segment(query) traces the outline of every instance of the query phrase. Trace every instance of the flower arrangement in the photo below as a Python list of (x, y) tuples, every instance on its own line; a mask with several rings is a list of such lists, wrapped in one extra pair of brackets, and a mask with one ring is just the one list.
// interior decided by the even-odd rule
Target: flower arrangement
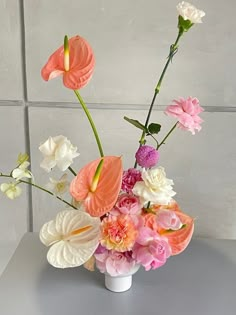
[[(65, 172), (59, 180), (51, 178), (49, 184), (45, 188), (36, 184), (32, 174), (29, 169), (29, 156), (25, 154), (20, 154), (17, 161), (17, 166), (8, 174), (0, 173), (1, 177), (10, 178), (11, 182), (1, 184), (1, 190), (8, 198), (13, 199), (21, 195), (21, 184), (28, 184), (44, 191), (54, 196), (67, 205), (65, 209), (57, 214), (56, 218), (44, 224), (40, 232), (40, 239), (44, 245), (50, 247), (47, 256), (48, 262), (55, 267), (60, 268), (76, 267), (83, 265), (90, 270), (94, 270), (94, 264), (103, 273), (116, 276), (128, 273), (136, 265), (141, 265), (147, 270), (156, 269), (164, 265), (170, 256), (179, 254), (186, 248), (190, 241), (194, 230), (194, 220), (182, 211), (174, 199), (173, 180), (167, 178), (164, 168), (158, 165), (161, 147), (176, 127), (194, 133), (201, 130), (202, 119), (198, 116), (203, 110), (200, 106), (197, 98), (188, 97), (175, 100), (166, 108), (165, 113), (177, 120), (174, 125), (164, 138), (159, 142), (158, 135), (162, 125), (155, 123), (149, 123), (151, 114), (156, 98), (159, 93), (166, 70), (177, 52), (180, 38), (195, 24), (202, 23), (201, 18), (206, 14), (185, 1), (177, 4), (178, 18), (178, 34), (175, 42), (171, 45), (169, 54), (164, 69), (156, 86), (153, 98), (144, 124), (134, 119), (124, 117), (124, 119), (142, 132), (135, 158), (134, 166), (126, 170), (122, 170), (122, 157), (105, 155), (97, 130), (90, 113), (84, 101), (79, 92), (90, 80), (94, 71), (95, 61), (94, 54), (88, 42), (80, 36), (76, 36), (69, 39), (65, 35), (64, 44), (52, 54), (41, 72), (43, 79), (47, 81), (58, 76), (62, 76), (64, 86), (73, 90), (87, 117), (93, 131), (98, 147), (100, 157), (81, 168), (77, 174), (71, 166), (74, 159), (79, 156), (77, 149), (65, 136), (50, 137), (38, 147), (43, 156), (41, 166), (47, 173), (57, 166), (61, 172), (69, 171), (74, 175), (73, 180), (69, 183)], [(69, 190), (73, 201), (66, 201), (62, 195)], [(147, 144), (147, 137), (155, 141), (155, 146)]]

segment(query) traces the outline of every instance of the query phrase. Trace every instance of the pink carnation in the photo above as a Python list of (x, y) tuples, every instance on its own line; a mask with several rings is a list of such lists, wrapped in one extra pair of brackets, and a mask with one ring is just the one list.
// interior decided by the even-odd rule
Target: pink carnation
[(104, 248), (103, 249), (103, 250), (99, 249), (99, 251), (94, 254), (96, 261), (96, 265), (100, 272), (105, 273), (105, 272), (111, 275), (112, 276), (116, 276), (129, 273), (132, 268), (133, 268), (135, 264), (135, 260), (131, 258), (130, 252), (122, 253), (115, 251), (109, 251)]
[(156, 165), (159, 159), (159, 153), (154, 147), (146, 145), (144, 145), (140, 147), (139, 148), (135, 155), (136, 160), (139, 166), (146, 168), (150, 168)]
[(178, 119), (178, 127), (182, 129), (190, 131), (193, 134), (195, 134), (195, 129), (199, 131), (201, 130), (201, 126), (199, 125), (204, 121), (197, 115), (203, 111), (203, 109), (199, 104), (199, 100), (196, 98), (189, 97), (185, 99), (181, 97), (179, 100), (173, 100), (174, 104), (167, 107), (165, 111), (165, 114), (174, 117)]
[(136, 182), (141, 181), (142, 181), (141, 172), (138, 170), (134, 168), (131, 168), (126, 171), (123, 172), (122, 185), (121, 187), (123, 191), (127, 192), (128, 193), (132, 193), (132, 190)]
[(166, 238), (161, 236), (148, 227), (144, 227), (140, 229), (139, 235), (134, 246), (133, 251), (133, 257), (137, 263), (142, 265), (145, 269), (147, 271), (151, 269), (155, 269), (160, 267), (165, 264), (167, 259), (171, 254), (171, 248)]

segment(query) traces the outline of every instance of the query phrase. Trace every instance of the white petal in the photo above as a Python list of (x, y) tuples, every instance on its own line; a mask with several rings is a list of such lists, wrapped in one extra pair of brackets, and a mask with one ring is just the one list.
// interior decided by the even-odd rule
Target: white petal
[(55, 220), (51, 220), (43, 225), (40, 231), (39, 236), (41, 241), (44, 245), (49, 246), (56, 242), (60, 240), (62, 236), (58, 232), (56, 229), (55, 224)]
[(59, 268), (63, 268), (76, 267), (82, 265), (89, 260), (95, 251), (98, 245), (98, 239), (95, 239), (86, 244), (77, 244), (78, 246), (74, 243), (69, 242), (61, 241), (53, 245), (52, 246), (49, 250), (47, 256), (48, 262), (55, 267)]
[[(95, 217), (91, 217), (89, 214), (82, 211), (74, 210), (65, 210), (57, 214), (56, 219), (56, 228), (61, 234), (65, 236), (70, 234), (71, 232), (86, 226), (90, 226), (94, 227), (94, 230), (96, 234), (99, 229), (100, 225), (100, 219)], [(71, 239), (75, 237), (76, 238), (81, 238), (82, 236), (83, 235), (87, 233), (92, 233), (88, 231), (81, 234), (76, 235), (70, 238)]]
[(41, 167), (48, 172), (50, 172), (52, 168), (56, 166), (56, 162), (53, 157), (47, 157), (41, 162), (40, 167)]
[(25, 170), (29, 167), (30, 163), (27, 161), (26, 161), (22, 163), (19, 167), (21, 170)]
[(1, 191), (4, 193), (9, 189), (10, 185), (11, 184), (6, 183), (2, 183), (0, 187)]
[(14, 199), (19, 196), (21, 195), (22, 189), (20, 187), (16, 186), (14, 188), (8, 189), (5, 193), (8, 198), (13, 200)]
[(64, 210), (57, 215), (55, 220), (49, 222), (43, 226), (40, 232), (40, 240), (47, 246), (53, 244), (51, 248), (49, 249), (47, 257), (50, 264), (59, 268), (65, 268), (79, 266), (83, 264), (92, 256), (98, 245), (100, 234), (100, 218), (92, 217), (87, 213), (77, 210)]
[(39, 149), (42, 153), (43, 155), (48, 156), (53, 155), (57, 145), (56, 144), (54, 140), (54, 138), (50, 137), (49, 138), (49, 139), (41, 145), (40, 145)]

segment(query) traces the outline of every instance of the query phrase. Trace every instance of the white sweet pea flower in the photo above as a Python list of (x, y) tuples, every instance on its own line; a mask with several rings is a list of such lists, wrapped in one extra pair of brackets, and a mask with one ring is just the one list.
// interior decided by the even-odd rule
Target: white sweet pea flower
[(73, 162), (73, 159), (79, 155), (80, 154), (75, 151), (77, 151), (77, 147), (73, 146), (69, 140), (65, 137), (60, 135), (60, 136), (53, 137), (49, 137), (49, 139), (41, 145), (40, 145), (39, 149), (42, 153), (44, 155), (44, 159), (40, 165), (40, 166), (48, 172), (50, 172), (53, 167), (57, 166), (61, 171), (65, 171)]
[(57, 195), (62, 195), (68, 191), (69, 185), (70, 184), (68, 180), (67, 179), (67, 174), (63, 174), (59, 180), (58, 180), (51, 178), (49, 178), (50, 181), (46, 186), (47, 189), (53, 192)]
[(88, 261), (95, 251), (99, 243), (100, 233), (100, 219), (97, 217), (92, 217), (87, 213), (77, 210), (65, 210), (59, 213), (58, 213), (55, 219), (43, 225), (40, 232), (40, 239), (43, 244), (51, 247), (48, 252), (47, 257), (49, 263), (53, 266), (59, 268), (77, 267)]
[(21, 164), (15, 169), (14, 169), (12, 173), (12, 177), (16, 179), (16, 181), (18, 181), (24, 178), (32, 178), (32, 173), (27, 169), (30, 164), (30, 163), (26, 161)]
[(142, 169), (142, 177), (143, 181), (136, 182), (136, 183), (132, 190), (134, 194), (138, 196), (143, 199), (144, 203), (149, 202), (149, 201), (157, 204), (166, 205), (171, 201), (171, 199), (176, 193), (173, 191), (172, 186), (174, 184), (172, 180), (167, 178), (166, 177), (165, 171), (163, 167), (155, 167), (157, 168), (147, 169), (148, 170)]
[(12, 183), (2, 183), (0, 187), (1, 191), (10, 199), (12, 200), (16, 198), (21, 195), (22, 189), (16, 184), (18, 183), (14, 183), (10, 182)]
[(198, 23), (202, 23), (202, 22), (201, 18), (205, 16), (205, 12), (201, 10), (199, 10), (191, 4), (187, 2), (183, 1), (177, 5), (177, 10), (180, 16), (182, 16), (184, 20), (188, 20), (192, 22), (191, 23), (195, 24)]

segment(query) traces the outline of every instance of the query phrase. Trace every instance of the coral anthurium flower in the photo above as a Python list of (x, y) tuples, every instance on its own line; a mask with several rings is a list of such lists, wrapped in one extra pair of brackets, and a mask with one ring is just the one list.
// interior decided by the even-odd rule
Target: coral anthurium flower
[(185, 250), (191, 240), (193, 234), (194, 228), (194, 219), (189, 216), (181, 211), (179, 207), (178, 206), (175, 210), (176, 215), (178, 216), (183, 225), (179, 230), (173, 231), (168, 232), (164, 234), (166, 238), (167, 238), (172, 250), (172, 255), (176, 255), (180, 253)]
[[(102, 158), (103, 162), (102, 166), (100, 169), (98, 178), (95, 174), (101, 161), (101, 158), (91, 162), (82, 168), (78, 174), (71, 183), (70, 188), (70, 192), (76, 201), (83, 201), (83, 205), (86, 211), (92, 216), (101, 216), (103, 215), (112, 209), (116, 201), (121, 187), (122, 177), (123, 172), (122, 165), (121, 157), (111, 156), (106, 156)], [(96, 180), (96, 185), (94, 185), (94, 180)]]
[(63, 83), (67, 88), (75, 90), (80, 89), (86, 85), (92, 76), (95, 64), (95, 60), (94, 55), (92, 49), (86, 40), (79, 36), (74, 36), (68, 40), (68, 45), (63, 45), (52, 54), (48, 60), (46, 64), (42, 69), (41, 74), (44, 80), (47, 81), (63, 74)]
[(58, 213), (55, 219), (44, 224), (40, 232), (40, 239), (43, 244), (47, 246), (51, 246), (47, 255), (48, 262), (55, 267), (60, 268), (76, 267), (83, 264), (89, 260), (95, 251), (99, 243), (100, 231), (100, 219), (91, 217), (89, 214), (79, 210), (65, 210)]

